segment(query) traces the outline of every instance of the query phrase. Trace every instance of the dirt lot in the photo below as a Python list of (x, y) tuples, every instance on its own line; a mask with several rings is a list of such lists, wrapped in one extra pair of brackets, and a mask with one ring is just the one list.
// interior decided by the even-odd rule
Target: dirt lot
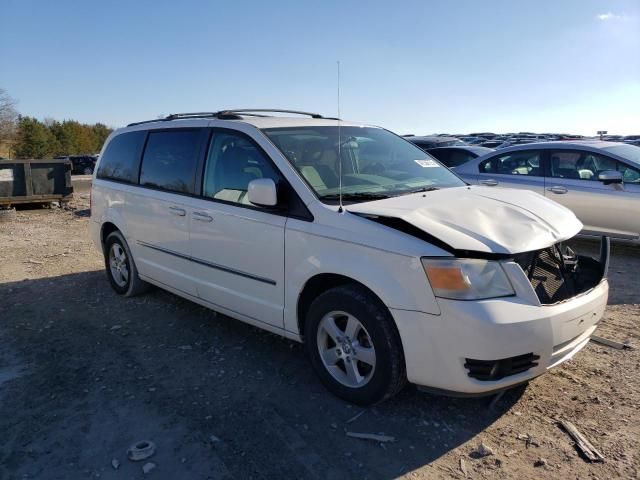
[[(371, 409), (349, 422), (361, 409), (350, 406), (326, 392), (312, 373), (301, 346), (214, 313), (158, 289), (135, 299), (119, 298), (108, 286), (101, 258), (88, 239), (88, 194), (81, 190), (69, 209), (21, 209), (15, 222), (0, 227), (0, 478), (204, 479), (209, 478), (553, 478), (640, 478), (640, 372), (640, 350), (617, 350), (591, 343), (573, 360), (521, 388), (509, 392), (490, 409), (491, 399), (452, 399), (428, 395), (409, 387), (394, 399)], [(615, 246), (610, 273), (611, 301), (597, 334), (640, 347), (639, 326), (640, 248)], [(590, 464), (580, 456), (570, 438), (556, 423), (561, 417), (571, 420), (607, 458), (604, 464)], [(145, 476), (141, 465), (125, 458), (128, 446), (142, 438), (156, 442), (157, 452), (150, 460), (157, 467)], [(395, 442), (379, 443), (346, 437), (346, 432), (383, 433), (395, 437)], [(472, 452), (483, 441), (495, 454), (476, 459)], [(595, 244), (581, 240), (579, 247), (594, 250)]]

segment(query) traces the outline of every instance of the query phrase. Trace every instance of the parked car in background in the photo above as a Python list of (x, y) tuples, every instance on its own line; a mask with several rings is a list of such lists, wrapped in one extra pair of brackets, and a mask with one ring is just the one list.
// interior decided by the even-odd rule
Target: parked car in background
[(368, 405), (391, 397), (408, 381), (444, 393), (488, 394), (529, 380), (570, 359), (587, 344), (607, 305), (608, 242), (604, 239), (598, 259), (575, 253), (563, 243), (581, 231), (582, 225), (570, 210), (535, 194), (470, 186), (417, 147), (385, 129), (306, 114), (310, 118), (270, 116), (264, 111), (234, 111), (177, 115), (131, 125), (112, 133), (105, 144), (92, 185), (91, 236), (104, 257), (108, 280), (118, 295), (133, 296), (152, 284), (237, 319), (305, 344), (311, 366), (328, 389), (348, 401)]
[(621, 143), (594, 141), (545, 142), (506, 148), (473, 160), (457, 168), (456, 173), (470, 183), (489, 186), (528, 189), (552, 199), (572, 210), (584, 225), (584, 234), (605, 235), (621, 239), (638, 240), (640, 236), (640, 147)]
[(409, 141), (423, 150), (426, 150), (431, 148), (451, 146), (462, 145), (467, 145), (466, 143), (458, 138), (454, 137), (440, 136), (408, 136), (404, 138)]
[(488, 140), (478, 144), (478, 146), (495, 150), (498, 146), (503, 144), (505, 140), (500, 139), (502, 140)]
[(97, 160), (97, 156), (93, 155), (72, 155), (70, 156), (59, 156), (54, 158), (60, 159), (64, 159), (66, 158), (70, 160), (72, 165), (72, 174), (80, 174), (89, 175), (93, 174)]
[(461, 145), (463, 146), (444, 147), (440, 147), (425, 149), (426, 152), (433, 156), (446, 166), (453, 169), (477, 157), (488, 154), (494, 151), (493, 149), (471, 145), (467, 146)]
[(465, 143), (469, 145), (473, 145), (480, 144), (486, 141), (486, 139), (481, 137), (465, 136), (458, 136), (460, 137), (456, 137), (465, 142)]
[(625, 143), (637, 146), (640, 146), (640, 135), (628, 135), (621, 140)]

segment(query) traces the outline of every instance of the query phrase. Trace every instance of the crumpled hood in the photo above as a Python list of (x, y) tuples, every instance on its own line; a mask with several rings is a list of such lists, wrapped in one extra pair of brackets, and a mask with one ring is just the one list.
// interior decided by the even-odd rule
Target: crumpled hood
[(584, 226), (570, 210), (532, 191), (470, 186), (432, 191), (421, 194), (413, 194), (346, 206), (346, 210), (353, 213), (400, 218), (445, 243), (454, 249), (489, 253), (512, 254), (541, 249), (575, 236)]

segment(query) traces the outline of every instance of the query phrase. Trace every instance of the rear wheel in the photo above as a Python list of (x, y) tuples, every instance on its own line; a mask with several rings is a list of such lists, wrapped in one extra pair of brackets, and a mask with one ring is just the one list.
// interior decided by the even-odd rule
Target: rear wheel
[(126, 296), (133, 296), (141, 294), (148, 290), (149, 284), (139, 278), (136, 266), (127, 243), (122, 234), (118, 231), (114, 231), (108, 235), (105, 241), (104, 248), (105, 266), (108, 278), (112, 287), (118, 294)]
[(347, 285), (334, 288), (320, 295), (311, 305), (305, 324), (305, 338), (306, 348), (313, 367), (323, 383), (331, 392), (346, 400), (357, 404), (366, 405), (381, 402), (399, 392), (406, 383), (405, 365), (401, 342), (390, 313), (380, 300), (365, 288), (358, 285)]

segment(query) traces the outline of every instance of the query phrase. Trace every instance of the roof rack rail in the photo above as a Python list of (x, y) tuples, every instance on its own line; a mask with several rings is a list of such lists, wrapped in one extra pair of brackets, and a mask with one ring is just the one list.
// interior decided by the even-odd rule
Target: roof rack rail
[(272, 109), (226, 109), (221, 111), (211, 112), (192, 112), (171, 114), (161, 118), (131, 123), (127, 125), (129, 127), (144, 124), (181, 119), (200, 118), (215, 118), (231, 120), (237, 120), (241, 119), (243, 115), (247, 116), (266, 117), (265, 113), (286, 113), (309, 116), (313, 118), (320, 119), (325, 118), (321, 114), (294, 110)]
[(275, 109), (228, 109), (218, 113), (227, 114), (234, 114), (232, 113), (241, 114), (246, 114), (250, 115), (255, 112), (266, 113), (287, 113), (308, 116), (319, 119), (324, 118), (323, 116), (317, 113), (313, 113), (309, 112), (293, 110)]

